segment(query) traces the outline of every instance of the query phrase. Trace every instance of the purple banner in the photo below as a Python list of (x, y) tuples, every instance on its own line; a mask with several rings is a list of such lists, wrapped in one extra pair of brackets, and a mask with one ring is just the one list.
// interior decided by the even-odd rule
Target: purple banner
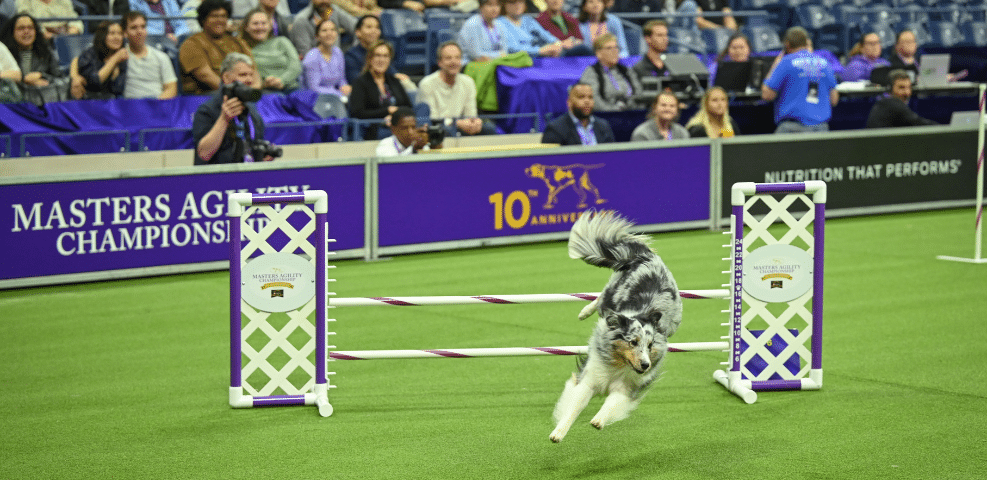
[(254, 193), (299, 192), (307, 190), (326, 190), (329, 198), (329, 237), (338, 240), (329, 247), (335, 251), (364, 248), (364, 202), (365, 168), (363, 164), (292, 169), (287, 163), (284, 169), (209, 173), (210, 167), (201, 167), (202, 173), (182, 175), (11, 185), (0, 187), (0, 207), (5, 213), (0, 245), (6, 255), (0, 280), (220, 261), (229, 259), (227, 201), (228, 192), (245, 191)]
[(379, 165), (379, 238), (381, 247), (567, 231), (581, 212), (591, 208), (616, 210), (639, 225), (708, 220), (709, 216), (710, 163), (708, 145), (676, 148), (629, 150), (451, 161), (427, 161), (411, 163), (383, 163)]

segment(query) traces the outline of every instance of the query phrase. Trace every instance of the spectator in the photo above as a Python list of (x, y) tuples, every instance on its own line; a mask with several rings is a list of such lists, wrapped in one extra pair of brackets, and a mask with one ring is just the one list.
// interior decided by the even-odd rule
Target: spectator
[(84, 91), (83, 98), (92, 99), (107, 99), (122, 96), (124, 92), (128, 68), (128, 49), (124, 47), (123, 41), (124, 37), (121, 24), (103, 21), (96, 28), (93, 39), (93, 45), (83, 51), (78, 58), (73, 61), (72, 89), (74, 97), (78, 90), (77, 84), (81, 81)]
[(608, 33), (613, 35), (619, 47), (619, 58), (626, 58), (629, 54), (624, 31), (620, 18), (613, 15), (608, 16), (604, 0), (582, 0), (579, 13), (580, 28), (582, 36), (588, 44), (594, 44), (597, 39)]
[(669, 91), (663, 91), (657, 97), (649, 115), (654, 120), (647, 120), (634, 129), (630, 141), (648, 141), (663, 140), (686, 139), (690, 137), (689, 133), (686, 128), (676, 122), (679, 115), (679, 102), (675, 94)]
[[(390, 120), (389, 116), (394, 113), (399, 106), (412, 107), (411, 100), (401, 82), (397, 77), (387, 72), (394, 55), (394, 48), (389, 42), (379, 41), (369, 49), (363, 72), (352, 84), (352, 90), (348, 105), (350, 117), (367, 120), (372, 119), (383, 119), (385, 124), (389, 125)], [(373, 139), (378, 138), (378, 125), (370, 125), (364, 138)]]
[[(381, 26), (378, 18), (371, 15), (367, 15), (360, 18), (356, 24), (354, 35), (357, 41), (345, 52), (346, 78), (351, 85), (362, 72), (367, 56), (367, 52), (370, 47), (378, 42), (381, 38)], [(408, 77), (403, 74), (398, 74), (392, 64), (389, 68), (388, 73), (399, 77)]]
[(866, 128), (881, 128), (928, 125), (936, 125), (936, 122), (923, 118), (909, 108), (908, 104), (912, 91), (912, 81), (907, 72), (901, 69), (897, 69), (889, 72), (890, 91), (879, 98), (870, 111), (866, 124)]
[(918, 47), (915, 35), (911, 30), (903, 30), (897, 36), (893, 51), (890, 53), (889, 65), (895, 68), (918, 68), (917, 51)]
[(257, 70), (262, 82), (261, 86), (266, 90), (285, 92), (289, 92), (298, 89), (298, 80), (302, 71), (299, 55), (288, 38), (277, 36), (272, 36), (272, 25), (270, 15), (260, 7), (249, 11), (242, 24), (240, 36), (251, 48)]
[(572, 41), (574, 45), (584, 43), (584, 39), (580, 29), (579, 21), (574, 17), (563, 10), (563, 6), (564, 0), (545, 0), (545, 8), (543, 12), (536, 17), (536, 21), (547, 31), (560, 40), (565, 41), (574, 38)]
[(679, 28), (697, 29), (696, 20), (700, 11), (696, 0), (664, 0), (664, 5), (661, 12), (675, 15), (669, 23)]
[(58, 35), (73, 35), (82, 33), (84, 27), (81, 21), (42, 21), (46, 18), (77, 18), (78, 14), (74, 9), (71, 0), (17, 0), (17, 13), (25, 13), (40, 21), (44, 38), (49, 40)]
[(129, 0), (130, 10), (144, 13), (148, 19), (147, 26), (147, 34), (154, 36), (165, 36), (177, 44), (178, 38), (188, 36), (191, 32), (185, 20), (162, 19), (158, 17), (178, 17), (182, 15), (177, 0)]
[(289, 36), (297, 52), (307, 52), (317, 45), (315, 28), (326, 16), (333, 21), (340, 33), (354, 31), (357, 19), (342, 9), (332, 7), (332, 0), (311, 0), (310, 4), (298, 12), (292, 25)]
[(507, 44), (506, 37), (507, 33), (502, 24), (494, 22), (500, 13), (500, 5), (499, 0), (481, 0), (479, 12), (468, 19), (463, 25), (459, 33), (459, 43), (463, 48), (467, 61), (487, 61), (507, 55)]
[(642, 87), (635, 71), (619, 63), (619, 53), (617, 41), (613, 34), (605, 34), (594, 40), (594, 48), (598, 62), (586, 68), (580, 77), (580, 82), (588, 85), (592, 88), (595, 111), (620, 111), (638, 108), (642, 108), (637, 99), (637, 95), (642, 92)]
[(709, 67), (710, 74), (708, 84), (711, 85), (715, 83), (715, 76), (721, 62), (745, 62), (750, 60), (751, 47), (749, 39), (743, 34), (738, 32), (733, 34), (729, 39), (726, 47), (720, 53)]
[[(228, 98), (221, 89), (213, 93), (211, 97), (198, 108), (193, 118), (194, 160), (195, 165), (253, 162), (252, 143), (264, 138), (264, 123), (255, 106), (250, 103), (244, 103), (238, 98)], [(226, 56), (221, 65), (220, 79), (223, 84), (238, 82), (247, 87), (253, 87), (258, 77), (254, 69), (252, 60), (248, 55), (234, 52)], [(272, 157), (264, 157), (263, 161), (271, 161)]]
[(393, 112), (390, 127), (392, 135), (381, 140), (376, 149), (376, 157), (387, 157), (411, 155), (424, 148), (428, 143), (428, 135), (424, 128), (417, 125), (417, 120), (411, 107), (403, 106), (398, 108)]
[(464, 135), (487, 135), (496, 134), (496, 127), (477, 118), (476, 86), (472, 78), (459, 72), (462, 66), (462, 51), (457, 43), (451, 41), (443, 44), (438, 48), (437, 54), (439, 70), (422, 79), (419, 86), (418, 100), (430, 107), (431, 119), (444, 121), (448, 136), (454, 136), (458, 132)]
[(556, 57), (570, 54), (572, 48), (577, 45), (581, 46), (581, 42), (572, 36), (564, 41), (558, 39), (546, 30), (532, 17), (524, 14), (526, 5), (524, 0), (505, 0), (502, 9), (502, 16), (495, 20), (502, 26), (505, 32), (508, 52), (513, 53), (523, 50), (533, 57), (538, 56)]
[(819, 131), (828, 131), (828, 122), (831, 117), (833, 107), (838, 103), (839, 95), (836, 89), (836, 80), (828, 61), (822, 57), (813, 54), (809, 46), (808, 33), (802, 27), (792, 27), (786, 33), (784, 39), (784, 51), (779, 56), (773, 69), (762, 86), (762, 99), (775, 102), (775, 113), (774, 118), (777, 125), (776, 133), (793, 133)]
[(633, 68), (639, 78), (650, 77), (662, 77), (670, 75), (663, 62), (669, 43), (669, 30), (668, 23), (663, 20), (650, 20), (644, 24), (642, 31), (648, 49), (641, 59)]
[[(737, 30), (738, 25), (732, 14), (729, 0), (696, 0), (697, 4), (697, 11), (696, 24), (699, 29), (710, 29), (724, 27), (733, 30)], [(705, 17), (701, 14), (704, 12), (716, 12), (723, 13), (723, 16), (709, 16)]]
[(0, 78), (15, 82), (21, 79), (21, 71), (17, 62), (4, 43), (0, 43)]
[(245, 17), (249, 11), (259, 7), (263, 9), (269, 15), (272, 20), (272, 36), (288, 36), (293, 19), (293, 17), (286, 1), (278, 0), (232, 0), (232, 13), (233, 17), (240, 18)]
[[(179, 50), (179, 56), (183, 88), (186, 93), (199, 94), (218, 89), (220, 85), (220, 69), (223, 61), (229, 53), (241, 53), (250, 56), (250, 47), (241, 39), (234, 37), (227, 32), (227, 24), (232, 6), (229, 2), (222, 0), (204, 0), (197, 9), (197, 18), (202, 31), (191, 36), (182, 43)], [(253, 61), (251, 61), (251, 70), (253, 70)]]
[(68, 79), (61, 76), (60, 69), (55, 55), (44, 36), (39, 25), (30, 14), (15, 14), (0, 30), (0, 40), (8, 49), (19, 67), (22, 74), (17, 80), (25, 99), (38, 105), (67, 98), (68, 90)]
[(874, 68), (882, 66), (889, 66), (890, 62), (880, 57), (881, 53), (881, 46), (879, 34), (872, 32), (868, 32), (863, 35), (860, 41), (851, 50), (848, 55), (850, 58), (845, 67), (842, 77), (842, 81), (855, 81), (862, 80), (869, 81), (871, 72)]
[(541, 143), (565, 145), (594, 145), (614, 142), (615, 138), (612, 129), (606, 120), (593, 116), (594, 106), (594, 95), (592, 86), (582, 83), (577, 83), (570, 88), (567, 103), (568, 112), (548, 123), (541, 139)]
[(739, 134), (739, 127), (729, 114), (728, 100), (726, 91), (721, 87), (712, 87), (705, 92), (699, 109), (686, 125), (690, 138), (721, 138), (732, 137)]
[(145, 14), (138, 11), (133, 11), (126, 14), (122, 19), (129, 52), (127, 61), (126, 84), (124, 91), (124, 98), (150, 98), (167, 99), (175, 97), (177, 93), (177, 80), (171, 59), (163, 52), (146, 44), (147, 35)]
[(345, 67), (343, 53), (337, 45), (338, 33), (336, 26), (331, 20), (324, 20), (317, 28), (318, 46), (307, 52), (302, 62), (305, 79), (306, 87), (322, 95), (334, 95), (338, 97), (348, 97), (353, 90), (345, 76)]

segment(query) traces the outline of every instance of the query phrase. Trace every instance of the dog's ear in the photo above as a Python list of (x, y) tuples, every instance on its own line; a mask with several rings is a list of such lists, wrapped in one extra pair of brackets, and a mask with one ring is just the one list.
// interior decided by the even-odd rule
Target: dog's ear
[(614, 312), (608, 311), (605, 317), (608, 325), (611, 329), (615, 329), (626, 330), (630, 324), (631, 319), (623, 315)]

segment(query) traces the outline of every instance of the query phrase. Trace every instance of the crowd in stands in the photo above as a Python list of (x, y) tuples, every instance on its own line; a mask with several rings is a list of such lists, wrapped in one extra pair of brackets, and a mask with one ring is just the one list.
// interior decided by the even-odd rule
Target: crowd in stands
[[(499, 61), (517, 55), (532, 57), (596, 56), (571, 92), (562, 118), (574, 126), (561, 134), (557, 123), (545, 140), (564, 138), (586, 144), (608, 141), (608, 136), (585, 109), (596, 111), (647, 110), (650, 118), (633, 133), (633, 140), (731, 136), (742, 133), (728, 112), (729, 94), (723, 88), (706, 88), (695, 117), (681, 124), (678, 118), (682, 100), (666, 94), (643, 96), (645, 77), (667, 77), (666, 54), (682, 41), (670, 38), (681, 31), (716, 30), (727, 36), (722, 48), (708, 63), (711, 87), (723, 63), (749, 61), (757, 51), (742, 26), (752, 19), (733, 15), (750, 2), (718, 0), (347, 0), (312, 0), (307, 4), (284, 0), (76, 0), (88, 13), (120, 15), (120, 20), (83, 23), (71, 0), (0, 0), (0, 83), (0, 101), (44, 103), (72, 99), (153, 98), (209, 94), (221, 86), (220, 66), (230, 53), (246, 54), (256, 67), (256, 85), (273, 94), (309, 89), (319, 94), (319, 104), (328, 116), (383, 120), (386, 125), (398, 108), (426, 104), (432, 118), (454, 136), (496, 133), (492, 123), (481, 120), (477, 107), (477, 87), (473, 77), (460, 73), (468, 62)], [(813, 48), (815, 31), (794, 27), (783, 31), (771, 71), (759, 88), (764, 99), (776, 101), (776, 123), (800, 123), (795, 131), (816, 130), (828, 120), (827, 112), (838, 100), (836, 81), (868, 81), (874, 68), (889, 66), (915, 71), (919, 60), (917, 31), (902, 29), (890, 47), (878, 32), (860, 28), (856, 44), (847, 52)], [(404, 54), (382, 37), (381, 15), (389, 9), (419, 14), (459, 11), (465, 18), (453, 41), (441, 44), (435, 54), (438, 70), (415, 83), (412, 77), (395, 69), (395, 58)], [(59, 58), (54, 47), (57, 38), (89, 32), (93, 42), (73, 59)], [(901, 109), (892, 101), (907, 102), (911, 92), (893, 92), (897, 71), (884, 98), (884, 118)], [(614, 12), (667, 14), (667, 19), (641, 20), (643, 28), (620, 18)], [(631, 69), (622, 63), (643, 42), (648, 47)], [(809, 71), (820, 77), (805, 89), (792, 79)], [(814, 102), (812, 115), (793, 103), (800, 95)], [(640, 28), (643, 38), (629, 38), (626, 27)], [(364, 138), (378, 138), (377, 127), (371, 125)], [(834, 54), (846, 54), (844, 63), (834, 62)]]

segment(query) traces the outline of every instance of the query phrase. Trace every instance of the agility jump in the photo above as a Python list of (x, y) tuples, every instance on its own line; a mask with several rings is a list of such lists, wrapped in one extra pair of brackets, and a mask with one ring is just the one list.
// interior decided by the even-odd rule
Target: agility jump
[[(228, 215), (241, 220), (231, 222), (231, 367), (230, 404), (235, 408), (289, 405), (317, 405), (321, 416), (331, 416), (333, 409), (327, 398), (328, 380), (327, 361), (426, 358), (455, 358), (586, 355), (587, 346), (568, 346), (407, 350), (337, 351), (325, 340), (335, 332), (327, 332), (327, 308), (343, 307), (453, 305), (493, 305), (593, 301), (598, 293), (452, 296), (330, 298), (327, 259), (326, 193), (310, 190), (302, 194), (231, 194)], [(730, 321), (721, 324), (731, 330), (717, 342), (669, 343), (669, 352), (726, 351), (728, 371), (717, 370), (712, 377), (747, 403), (756, 401), (758, 390), (821, 389), (822, 260), (826, 189), (823, 181), (788, 184), (737, 184), (733, 190), (734, 203), (730, 234), (730, 262), (728, 290), (681, 290), (682, 299), (731, 299)], [(268, 355), (285, 352), (291, 360), (277, 367), (267, 361)], [(778, 295), (779, 291), (791, 292), (790, 283), (799, 291), (795, 298)], [(306, 342), (291, 341), (297, 330), (308, 336)], [(769, 304), (785, 304), (784, 312), (776, 315)], [(783, 234), (775, 236), (775, 223), (784, 223)], [(793, 207), (809, 210), (802, 215), (787, 211)], [(768, 213), (750, 212), (759, 203)], [(782, 264), (781, 271), (769, 271), (772, 265)], [(283, 324), (279, 329), (269, 325), (272, 320)], [(242, 245), (241, 234), (249, 241)], [(811, 312), (804, 306), (811, 301)]]

